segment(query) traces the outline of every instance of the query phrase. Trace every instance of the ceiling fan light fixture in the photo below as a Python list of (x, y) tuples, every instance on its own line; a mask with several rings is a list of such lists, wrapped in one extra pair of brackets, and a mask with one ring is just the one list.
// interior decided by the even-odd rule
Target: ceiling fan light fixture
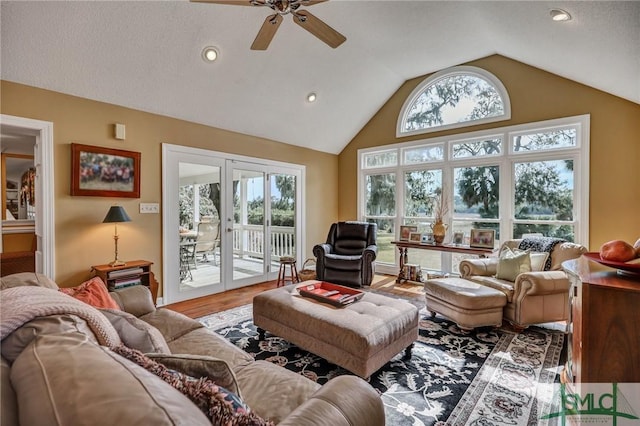
[(571, 15), (566, 11), (561, 9), (551, 9), (550, 11), (550, 15), (553, 21), (561, 22), (566, 21), (568, 21), (572, 19)]
[(306, 98), (307, 100), (307, 102), (312, 103), (316, 101), (317, 99), (317, 94), (314, 92), (312, 92), (308, 94)]
[(202, 53), (202, 57), (205, 62), (213, 62), (218, 58), (219, 54), (218, 49), (212, 46), (208, 46), (203, 49)]

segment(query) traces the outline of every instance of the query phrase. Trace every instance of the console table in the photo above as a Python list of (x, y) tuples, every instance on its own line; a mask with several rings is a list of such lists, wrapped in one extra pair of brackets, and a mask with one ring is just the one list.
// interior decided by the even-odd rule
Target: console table
[(445, 252), (459, 253), (477, 255), (481, 257), (485, 257), (493, 252), (493, 249), (487, 248), (477, 248), (463, 245), (445, 244), (423, 244), (415, 242), (403, 241), (392, 241), (391, 244), (397, 245), (400, 255), (399, 272), (396, 281), (397, 283), (409, 281), (405, 275), (405, 270), (404, 266), (408, 263), (408, 248), (427, 250), (431, 250)]
[(568, 343), (567, 363), (562, 375), (562, 381), (569, 384), (576, 383), (640, 382), (640, 357), (637, 352), (640, 347), (640, 333), (638, 327), (640, 300), (640, 276), (627, 276), (618, 274), (616, 270), (581, 257), (577, 259), (563, 262), (562, 266), (567, 274), (571, 284), (569, 296), (569, 318), (567, 326)]

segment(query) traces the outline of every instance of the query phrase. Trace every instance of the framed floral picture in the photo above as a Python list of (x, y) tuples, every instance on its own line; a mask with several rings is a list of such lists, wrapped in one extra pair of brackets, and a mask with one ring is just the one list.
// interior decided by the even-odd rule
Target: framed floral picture
[(141, 154), (137, 152), (71, 143), (71, 196), (91, 196), (140, 198), (140, 166)]
[(489, 229), (471, 229), (470, 238), (470, 247), (481, 248), (494, 248), (495, 230)]
[(402, 241), (408, 241), (409, 237), (412, 232), (417, 232), (417, 226), (415, 225), (401, 225), (400, 228), (400, 238), (398, 238)]

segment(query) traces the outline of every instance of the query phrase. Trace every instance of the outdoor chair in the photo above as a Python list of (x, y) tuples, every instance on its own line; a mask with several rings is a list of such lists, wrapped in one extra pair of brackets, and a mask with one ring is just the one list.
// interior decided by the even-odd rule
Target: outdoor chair
[(215, 253), (220, 244), (219, 227), (219, 221), (215, 220), (216, 221), (203, 221), (198, 224), (195, 248), (195, 254), (196, 266), (199, 255), (204, 263), (208, 261), (208, 255), (211, 255), (215, 264), (217, 264)]

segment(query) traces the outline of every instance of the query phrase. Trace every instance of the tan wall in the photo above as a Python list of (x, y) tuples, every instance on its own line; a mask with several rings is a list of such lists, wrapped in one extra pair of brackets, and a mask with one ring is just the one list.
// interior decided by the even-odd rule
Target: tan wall
[[(597, 251), (603, 242), (614, 239), (622, 239), (633, 243), (640, 235), (640, 105), (524, 64), (498, 55), (494, 55), (464, 64), (480, 67), (494, 74), (503, 82), (510, 96), (512, 115), (511, 120), (465, 128), (465, 132), (584, 114), (591, 114), (590, 191), (590, 250)], [(397, 121), (402, 105), (414, 88), (429, 75), (425, 75), (405, 82), (340, 154), (339, 159), (339, 219), (351, 219), (357, 217), (357, 149), (459, 133), (461, 129), (396, 139), (395, 132)]]
[[(75, 285), (90, 276), (90, 266), (113, 261), (113, 224), (101, 224), (110, 206), (117, 203), (125, 207), (133, 222), (119, 225), (119, 258), (124, 259), (143, 259), (155, 262), (153, 269), (162, 286), (162, 214), (139, 214), (139, 202), (161, 202), (161, 142), (305, 165), (307, 181), (306, 190), (306, 256), (312, 256), (311, 248), (314, 244), (325, 240), (329, 224), (337, 219), (337, 156), (175, 119), (5, 81), (1, 81), (1, 112), (4, 114), (54, 122), (54, 157), (56, 250), (56, 279), (61, 286)], [(72, 142), (141, 152), (141, 199), (70, 196), (70, 146)], [(126, 124), (126, 141), (120, 141), (113, 138), (113, 123)]]

